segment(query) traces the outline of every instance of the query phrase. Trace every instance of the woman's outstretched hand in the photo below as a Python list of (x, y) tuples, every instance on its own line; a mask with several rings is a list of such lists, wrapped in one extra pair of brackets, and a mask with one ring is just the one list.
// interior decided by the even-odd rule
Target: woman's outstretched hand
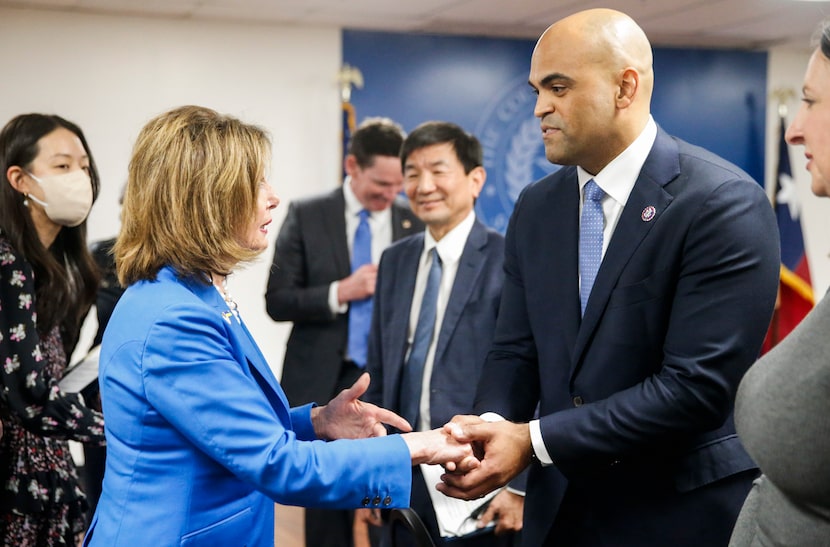
[(368, 373), (363, 373), (351, 387), (342, 391), (326, 405), (312, 409), (312, 423), (317, 437), (325, 440), (366, 438), (386, 435), (385, 423), (403, 432), (408, 432), (412, 429), (406, 420), (395, 413), (358, 399), (366, 392), (370, 383), (370, 377)]

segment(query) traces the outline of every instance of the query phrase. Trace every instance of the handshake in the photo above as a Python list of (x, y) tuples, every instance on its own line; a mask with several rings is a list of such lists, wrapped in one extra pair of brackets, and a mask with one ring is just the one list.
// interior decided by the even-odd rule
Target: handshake
[(532, 451), (528, 424), (518, 424), (503, 420), (497, 421), (486, 421), (478, 416), (458, 415), (442, 428), (429, 431), (403, 434), (403, 438), (409, 447), (413, 465), (424, 463), (444, 465), (445, 472), (437, 489), (446, 495), (462, 499), (477, 499), (506, 484), (530, 463)]
[(369, 385), (369, 375), (365, 373), (349, 388), (344, 390), (326, 405), (312, 409), (311, 419), (317, 437), (323, 439), (362, 438), (386, 435), (386, 424), (403, 432), (402, 437), (409, 448), (412, 464), (441, 464), (446, 471), (442, 476), (442, 483), (436, 488), (446, 495), (462, 499), (477, 499), (506, 484), (530, 463), (532, 451), (528, 424), (517, 424), (505, 420), (488, 421), (476, 416), (458, 415), (441, 428), (414, 433), (409, 423), (393, 412), (360, 400)]

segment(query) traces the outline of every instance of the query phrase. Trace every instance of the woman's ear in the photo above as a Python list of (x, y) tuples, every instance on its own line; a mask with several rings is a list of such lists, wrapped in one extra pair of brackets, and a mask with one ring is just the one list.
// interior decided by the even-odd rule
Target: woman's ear
[(25, 195), (29, 193), (29, 188), (30, 182), (24, 170), (18, 166), (10, 166), (6, 172), (6, 178), (11, 186), (18, 192)]

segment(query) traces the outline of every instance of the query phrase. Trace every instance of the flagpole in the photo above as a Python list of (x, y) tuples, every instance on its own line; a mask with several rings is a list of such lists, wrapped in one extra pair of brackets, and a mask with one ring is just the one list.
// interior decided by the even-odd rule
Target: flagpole
[[(788, 110), (787, 101), (795, 96), (792, 88), (777, 88), (770, 93), (771, 97), (777, 102), (778, 128), (776, 136), (776, 143), (780, 143), (780, 139), (783, 138)], [(767, 336), (765, 342), (766, 350), (770, 349), (780, 342), (780, 318), (781, 286), (779, 281), (779, 285), (774, 308)], [(771, 182), (772, 191), (768, 193), (772, 208), (775, 210), (777, 206), (778, 180), (781, 159), (780, 150), (776, 157), (775, 174), (775, 180)]]
[[(349, 141), (357, 125), (355, 108), (350, 102), (352, 87), (363, 88), (363, 76), (361, 72), (358, 68), (345, 63), (338, 72), (337, 79), (339, 87), (343, 120), (341, 131), (341, 159), (345, 158)], [(345, 168), (341, 163), (341, 180), (344, 180), (345, 174)]]
[[(771, 91), (770, 97), (777, 102), (777, 111), (779, 124), (779, 135), (777, 135), (776, 142), (780, 142), (783, 137), (783, 133), (786, 129), (786, 120), (788, 113), (788, 102), (796, 97), (795, 91), (791, 88), (780, 87)], [(769, 199), (774, 210), (777, 205), (777, 193), (776, 191), (779, 166), (776, 164), (776, 180), (772, 185), (772, 191)], [(780, 156), (776, 161), (780, 162)]]

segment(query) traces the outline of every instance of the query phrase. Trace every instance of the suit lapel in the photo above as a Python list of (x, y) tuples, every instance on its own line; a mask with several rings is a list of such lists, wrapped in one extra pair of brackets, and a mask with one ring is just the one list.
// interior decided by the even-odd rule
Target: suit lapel
[(679, 160), (677, 146), (670, 136), (659, 130), (657, 138), (636, 182), (621, 215), (600, 267), (578, 332), (573, 354), (572, 367), (572, 375), (576, 373), (587, 344), (601, 319), (610, 296), (617, 283), (621, 273), (650, 230), (658, 223), (663, 212), (674, 198), (662, 188), (679, 175)]
[(576, 169), (572, 167), (562, 167), (562, 176), (557, 172), (542, 199), (541, 209), (547, 213), (526, 237), (535, 243), (530, 248), (536, 247), (537, 252), (529, 257), (541, 274), (538, 281), (539, 290), (527, 295), (538, 305), (544, 306), (541, 313), (548, 314), (560, 330), (565, 346), (570, 349), (574, 347), (580, 323), (580, 309), (578, 279), (578, 239), (579, 219), (578, 215), (579, 191)]
[(442, 355), (446, 350), (462, 312), (473, 293), (485, 262), (485, 250), (487, 239), (486, 229), (480, 222), (476, 220), (464, 246), (449, 299), (447, 303), (438, 337), (434, 359), (434, 363), (438, 363)]
[(338, 187), (328, 196), (320, 210), (321, 214), (321, 225), (325, 232), (327, 241), (336, 242), (333, 248), (336, 268), (342, 278), (348, 276), (351, 272), (351, 263), (349, 255), (348, 242), (346, 231), (345, 210), (345, 200), (342, 187)]
[(398, 399), (401, 373), (404, 365), (404, 359), (407, 349), (408, 328), (416, 278), (423, 245), (423, 232), (400, 244), (399, 248), (395, 249), (398, 260), (388, 272), (391, 276), (390, 290), (382, 296), (388, 298), (392, 311), (390, 315), (384, 315), (383, 320), (388, 320), (382, 331), (384, 335), (383, 344), (385, 348), (383, 354), (385, 400), (391, 401), (387, 408), (396, 409), (400, 408)]
[(289, 407), (288, 402), (274, 375), (246, 327), (241, 321), (237, 321), (236, 317), (228, 309), (227, 305), (218, 292), (213, 286), (196, 282), (191, 280), (186, 283), (191, 291), (204, 302), (215, 309), (229, 326), (229, 332), (238, 346), (242, 351), (249, 366), (255, 368), (258, 374), (264, 379), (271, 391), (267, 396), (271, 399), (276, 396), (283, 403), (285, 407)]
[(393, 242), (421, 230), (420, 226), (416, 226), (408, 215), (404, 213), (409, 211), (406, 207), (398, 203), (398, 199), (391, 205), (392, 239)]

